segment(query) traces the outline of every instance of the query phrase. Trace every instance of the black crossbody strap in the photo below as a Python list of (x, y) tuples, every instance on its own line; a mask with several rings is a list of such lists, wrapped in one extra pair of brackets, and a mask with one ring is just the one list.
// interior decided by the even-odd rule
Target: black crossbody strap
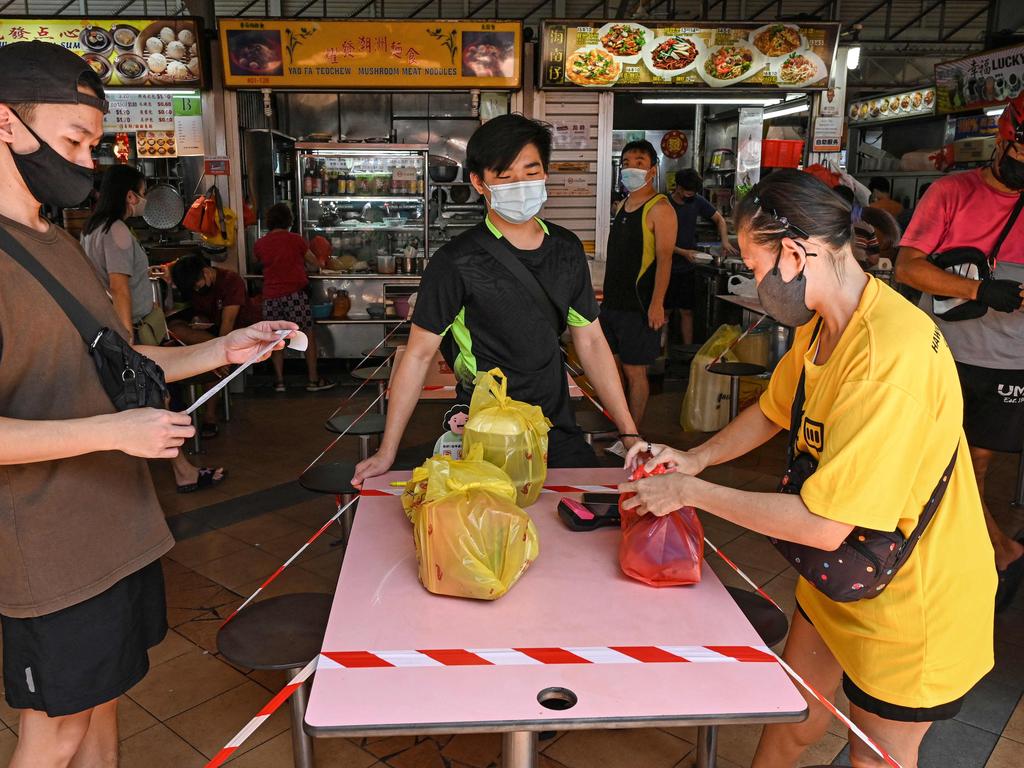
[(540, 283), (530, 270), (525, 267), (517, 258), (498, 243), (496, 238), (491, 235), (486, 229), (480, 226), (473, 234), (474, 238), (478, 244), (508, 270), (529, 293), (537, 307), (545, 317), (555, 334), (556, 340), (561, 336), (562, 326), (558, 311), (553, 301)]
[[(791, 419), (789, 439), (787, 450), (787, 462), (791, 467), (796, 455), (796, 444), (798, 437), (798, 432), (803, 414), (803, 407), (805, 399), (805, 370), (802, 366), (798, 385), (791, 408)], [(812, 333), (809, 348), (813, 346), (818, 336), (822, 321), (820, 316)]]
[(5, 229), (0, 226), (0, 248), (8, 254), (38, 281), (65, 313), (87, 345), (91, 347), (98, 339), (103, 327), (81, 303), (34, 257)]
[(1021, 212), (1024, 207), (1024, 192), (1018, 196), (1018, 199), (1011, 213), (988, 257), (990, 268), (993, 268), (999, 251), (1003, 243), (1008, 236)]

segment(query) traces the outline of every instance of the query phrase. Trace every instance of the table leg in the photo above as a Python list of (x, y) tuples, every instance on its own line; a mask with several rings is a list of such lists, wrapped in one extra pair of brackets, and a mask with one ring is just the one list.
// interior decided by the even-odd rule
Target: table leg
[(696, 768), (715, 768), (717, 761), (717, 726), (699, 726), (697, 736), (698, 740), (697, 747), (697, 755)]
[(385, 382), (378, 382), (378, 394), (380, 397), (377, 403), (377, 412), (381, 415), (386, 415), (386, 402), (387, 398), (384, 394), (387, 386)]
[(502, 768), (538, 768), (537, 732), (526, 731), (503, 733), (502, 760)]
[[(313, 745), (311, 737), (304, 731), (304, 716), (307, 704), (308, 694), (308, 682), (296, 689), (291, 698), (291, 730), (294, 768), (314, 768)], [(298, 668), (286, 672), (289, 681), (302, 670)]]

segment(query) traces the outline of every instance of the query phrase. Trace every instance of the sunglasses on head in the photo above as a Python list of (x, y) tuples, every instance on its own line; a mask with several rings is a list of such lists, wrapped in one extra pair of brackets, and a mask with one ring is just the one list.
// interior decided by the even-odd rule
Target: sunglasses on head
[(755, 205), (764, 213), (777, 222), (784, 231), (794, 237), (806, 240), (810, 239), (810, 235), (800, 227), (790, 222), (787, 217), (781, 216), (772, 208), (766, 207), (762, 202), (759, 197), (755, 195), (752, 200)]

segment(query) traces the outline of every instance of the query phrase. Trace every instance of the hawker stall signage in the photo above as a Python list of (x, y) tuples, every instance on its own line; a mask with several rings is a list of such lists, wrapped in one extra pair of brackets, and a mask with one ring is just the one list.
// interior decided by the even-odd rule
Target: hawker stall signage
[(848, 116), (851, 123), (856, 125), (868, 123), (882, 122), (915, 117), (935, 115), (936, 92), (934, 88), (927, 87), (911, 91), (854, 102), (849, 107)]
[(154, 19), (119, 18), (115, 19), (69, 19), (11, 18), (0, 16), (0, 46), (21, 41), (42, 41), (61, 45), (84, 58), (100, 78), (105, 86), (138, 88), (199, 87), (204, 86), (200, 19), (189, 17)]
[(219, 31), (224, 61), (225, 83), (228, 87), (333, 88), (404, 88), (516, 89), (520, 86), (522, 33), (521, 22), (360, 20), (339, 21), (307, 19), (268, 20), (241, 19), (219, 19)]
[(1000, 104), (1014, 98), (1024, 90), (1024, 46), (1011, 46), (936, 65), (935, 74), (938, 111), (942, 113), (972, 110)]
[(662, 88), (702, 89), (740, 86), (746, 89), (822, 90), (828, 88), (834, 66), (839, 29), (836, 23), (749, 22), (635, 21), (552, 20), (543, 22), (541, 40), (541, 70), (542, 88), (631, 88), (652, 90)]

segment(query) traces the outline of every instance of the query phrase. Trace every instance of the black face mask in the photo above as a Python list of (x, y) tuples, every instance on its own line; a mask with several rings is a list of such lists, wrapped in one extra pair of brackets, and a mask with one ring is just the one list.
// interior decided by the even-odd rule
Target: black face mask
[(1024, 162), (1018, 160), (1010, 156), (1008, 150), (997, 163), (996, 174), (999, 180), (1006, 186), (1014, 190), (1024, 190)]
[(39, 148), (34, 152), (26, 154), (11, 153), (15, 166), (33, 197), (40, 203), (60, 208), (76, 206), (87, 198), (93, 187), (93, 169), (80, 166), (66, 159), (58, 153), (37, 134), (25, 121), (21, 120), (23, 125), (39, 144)]
[(695, 202), (696, 198), (696, 196), (689, 196), (691, 197), (687, 197), (683, 198), (683, 204), (691, 204)]

